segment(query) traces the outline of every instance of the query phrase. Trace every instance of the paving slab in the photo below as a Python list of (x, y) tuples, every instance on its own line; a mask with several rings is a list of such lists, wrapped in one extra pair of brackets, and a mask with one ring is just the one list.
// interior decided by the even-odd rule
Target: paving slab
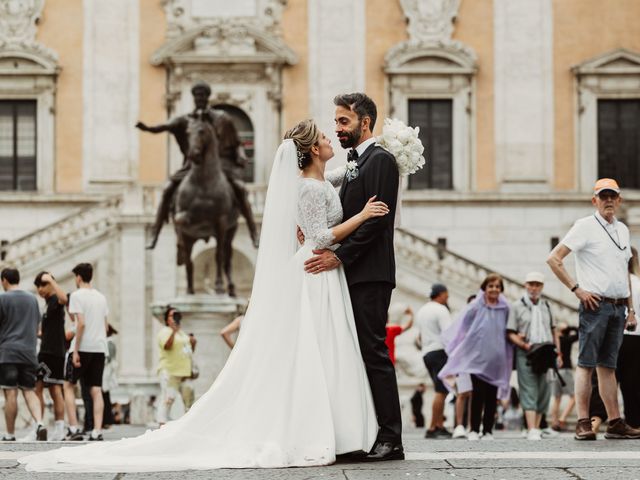
[(568, 471), (580, 480), (640, 480), (640, 468), (636, 467), (600, 467), (598, 468), (569, 468)]
[(528, 469), (507, 469), (477, 468), (475, 469), (455, 469), (441, 470), (427, 469), (420, 471), (405, 471), (401, 470), (393, 471), (376, 472), (371, 476), (366, 476), (366, 472), (345, 472), (346, 478), (350, 480), (404, 480), (408, 479), (415, 480), (421, 479), (430, 480), (449, 480), (462, 479), (485, 480), (538, 480), (542, 478), (546, 480), (576, 480), (576, 477), (562, 469), (545, 469), (544, 471)]

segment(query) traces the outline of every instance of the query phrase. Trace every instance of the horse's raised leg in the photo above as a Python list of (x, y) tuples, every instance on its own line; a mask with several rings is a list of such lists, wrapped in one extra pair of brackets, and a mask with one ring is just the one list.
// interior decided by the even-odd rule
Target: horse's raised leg
[(224, 249), (225, 253), (224, 258), (224, 271), (227, 281), (227, 291), (230, 297), (236, 297), (235, 286), (232, 279), (232, 258), (233, 250), (232, 245), (233, 239), (237, 230), (237, 225), (226, 232)]

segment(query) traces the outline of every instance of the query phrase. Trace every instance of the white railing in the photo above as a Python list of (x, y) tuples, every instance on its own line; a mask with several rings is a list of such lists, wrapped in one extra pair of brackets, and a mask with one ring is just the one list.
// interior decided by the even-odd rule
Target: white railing
[[(470, 292), (476, 292), (484, 278), (495, 270), (452, 252), (435, 243), (421, 237), (402, 228), (398, 228), (395, 233), (394, 247), (398, 263), (402, 268), (410, 269), (414, 275), (426, 277), (426, 272), (435, 273), (444, 283), (462, 288)], [(577, 316), (577, 309), (553, 297), (545, 296), (551, 307), (555, 318), (558, 322), (575, 323)], [(525, 288), (523, 284), (497, 271), (504, 278), (505, 296), (511, 300), (516, 300), (521, 297)]]
[(120, 202), (120, 196), (109, 199), (71, 214), (53, 223), (28, 234), (2, 246), (0, 256), (3, 265), (15, 265), (22, 269), (28, 270), (30, 265), (36, 264), (43, 259), (71, 252), (79, 246), (91, 242), (105, 234), (117, 225)]

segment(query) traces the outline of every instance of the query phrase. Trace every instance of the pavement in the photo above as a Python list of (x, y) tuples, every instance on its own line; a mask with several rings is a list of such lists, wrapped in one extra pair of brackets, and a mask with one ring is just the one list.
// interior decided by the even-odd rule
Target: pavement
[[(82, 480), (87, 479), (121, 480), (146, 479), (150, 480), (191, 479), (252, 480), (260, 479), (289, 480), (390, 480), (424, 479), (433, 480), (477, 479), (520, 480), (536, 479), (553, 480), (576, 479), (591, 480), (640, 480), (640, 440), (605, 440), (601, 433), (596, 442), (576, 442), (570, 433), (564, 433), (554, 438), (546, 438), (538, 442), (527, 441), (517, 432), (496, 432), (495, 441), (439, 440), (424, 440), (424, 430), (408, 429), (403, 436), (407, 460), (375, 463), (342, 463), (330, 466), (309, 468), (220, 470), (150, 473), (107, 474), (57, 473), (28, 473), (15, 459), (29, 452), (53, 449), (62, 446), (60, 442), (23, 443), (19, 442), (0, 443), (0, 479)], [(137, 435), (144, 432), (145, 427), (116, 426), (104, 433), (107, 441)]]

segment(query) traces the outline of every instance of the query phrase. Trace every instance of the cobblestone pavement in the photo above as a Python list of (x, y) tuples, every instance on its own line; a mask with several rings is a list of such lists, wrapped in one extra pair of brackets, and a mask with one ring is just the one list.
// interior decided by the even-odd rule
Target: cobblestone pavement
[[(27, 473), (15, 460), (26, 452), (57, 448), (61, 443), (0, 443), (0, 479), (78, 480), (83, 479), (127, 480), (142, 479), (156, 480), (187, 479), (254, 480), (259, 479), (288, 480), (402, 480), (423, 478), (431, 480), (478, 479), (521, 480), (534, 479), (557, 480), (572, 479), (640, 480), (640, 441), (604, 440), (601, 435), (596, 442), (575, 442), (569, 433), (537, 442), (529, 442), (516, 433), (497, 433), (494, 441), (469, 442), (465, 440), (424, 440), (423, 431), (415, 430), (406, 431), (404, 442), (408, 460), (370, 464), (356, 463), (343, 463), (326, 467), (261, 470), (217, 470), (180, 472), (113, 474), (65, 474)], [(144, 431), (143, 427), (121, 426), (108, 431), (106, 435), (107, 440), (136, 435)]]

